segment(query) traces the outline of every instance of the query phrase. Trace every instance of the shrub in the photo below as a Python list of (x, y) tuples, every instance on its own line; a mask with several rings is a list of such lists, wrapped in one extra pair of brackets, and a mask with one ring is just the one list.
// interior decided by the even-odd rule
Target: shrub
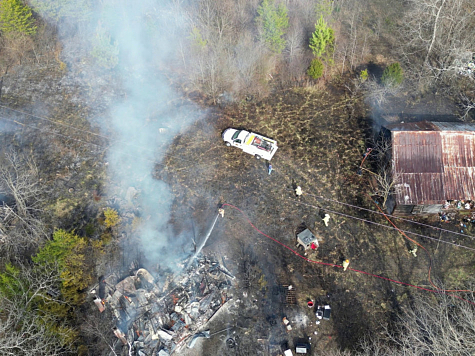
[(119, 222), (120, 220), (118, 212), (114, 209), (110, 208), (106, 208), (104, 212), (105, 220), (104, 222), (106, 227), (109, 228), (116, 226)]
[(201, 49), (205, 48), (208, 42), (207, 40), (203, 39), (202, 35), (199, 29), (195, 27), (194, 27), (191, 32), (190, 37), (192, 40), (194, 45)]
[(401, 84), (404, 78), (403, 75), (403, 71), (399, 63), (395, 62), (388, 66), (384, 71), (381, 79), (382, 83), (386, 86), (397, 86)]
[(307, 73), (311, 78), (316, 79), (320, 78), (323, 74), (324, 66), (321, 60), (317, 58), (313, 59), (309, 68), (307, 71)]
[(368, 71), (367, 69), (360, 71), (360, 80), (361, 82), (365, 82), (368, 78)]
[(31, 8), (25, 5), (19, 0), (0, 0), (0, 28), (3, 33), (18, 33), (26, 35), (32, 35), (36, 34), (37, 28), (35, 21), (32, 17), (32, 12)]

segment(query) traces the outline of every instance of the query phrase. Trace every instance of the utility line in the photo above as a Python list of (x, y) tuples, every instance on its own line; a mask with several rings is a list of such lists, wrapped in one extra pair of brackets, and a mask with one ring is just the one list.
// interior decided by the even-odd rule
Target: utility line
[(420, 234), (409, 231), (397, 229), (391, 226), (386, 225), (368, 220), (343, 213), (339, 212), (329, 209), (307, 203), (301, 202), (294, 199), (287, 199), (301, 205), (305, 205), (313, 208), (318, 209), (329, 212), (334, 214), (343, 216), (361, 221), (379, 226), (389, 229), (397, 230), (402, 231), (406, 233), (440, 242), (452, 245), (458, 247), (470, 250), (475, 251), (475, 248), (473, 248), (443, 240)]
[[(138, 145), (125, 141), (121, 141), (117, 140), (113, 141), (110, 137), (87, 130), (76, 127), (75, 126), (63, 123), (47, 118), (28, 113), (20, 110), (14, 109), (4, 105), (0, 105), (0, 108), (5, 108), (22, 114), (33, 118), (49, 122), (58, 125), (76, 130), (81, 132), (90, 134), (100, 138), (106, 139), (111, 143), (117, 143), (126, 145), (132, 147), (134, 147), (149, 151), (153, 153), (156, 151), (150, 148)], [(15, 120), (8, 119), (4, 117), (0, 117), (0, 118), (17, 123), (18, 124), (30, 127), (30, 128), (37, 129), (41, 131), (50, 133), (54, 135), (58, 135), (72, 139), (76, 141), (81, 142), (92, 144), (98, 146), (100, 146), (96, 144), (92, 143), (73, 138), (70, 136), (49, 131), (41, 130), (41, 129), (31, 125), (25, 124)], [(182, 157), (177, 156), (172, 154), (167, 154), (167, 156), (179, 159), (186, 162), (191, 163), (196, 163), (196, 161), (187, 160)], [(147, 161), (155, 162), (154, 160), (146, 159)], [(160, 165), (165, 165), (163, 164), (156, 163)]]
[[(0, 115), (0, 119), (6, 120), (18, 125), (28, 127), (37, 130), (41, 132), (47, 133), (69, 139), (73, 140), (82, 144), (94, 146), (94, 147), (104, 149), (108, 149), (109, 147), (104, 145), (78, 139), (70, 136), (47, 130), (46, 130), (30, 125), (11, 119), (6, 118)], [(137, 156), (127, 152), (123, 152), (123, 154), (133, 158), (143, 160), (162, 166), (166, 166), (166, 164), (157, 162), (154, 160), (146, 158), (141, 156)]]
[[(427, 249), (422, 245), (416, 241), (410, 238), (401, 230), (385, 215), (386, 220), (392, 225), (408, 240), (412, 242), (423, 249), (427, 255), (429, 259), (428, 279), (431, 285), (435, 288), (445, 293), (446, 292), (473, 292), (470, 290), (447, 290), (440, 288), (437, 286), (432, 282), (431, 273), (433, 264), (433, 260), (431, 255)], [(376, 202), (375, 203), (380, 211), (384, 214), (382, 210)]]
[[(3, 116), (0, 116), (0, 119), (11, 122), (18, 125), (27, 127), (46, 133), (54, 135), (73, 140), (80, 143), (106, 149), (111, 147), (102, 144), (98, 144), (88, 141), (81, 140), (68, 135), (63, 134), (52, 131), (47, 130), (12, 119), (7, 118)], [(134, 158), (143, 160), (148, 161), (161, 166), (167, 166), (163, 163), (160, 163), (155, 160), (131, 154), (131, 153), (124, 152), (123, 154)], [(105, 137), (112, 143), (123, 143), (129, 146), (133, 146), (147, 150), (152, 151), (151, 149), (146, 148), (142, 146), (133, 145), (126, 142), (120, 141), (113, 141), (109, 138)], [(165, 156), (176, 158), (186, 162), (192, 163), (196, 163), (196, 161), (187, 160), (181, 157), (170, 154), (168, 154)], [(104, 136), (99, 135), (95, 134), (100, 137), (104, 137)], [(89, 132), (88, 130), (84, 132)]]
[[(104, 145), (82, 140), (63, 134), (43, 129), (11, 119), (1, 116), (0, 119), (12, 122), (19, 125), (28, 127), (36, 130), (76, 141), (84, 144), (107, 149)], [(38, 116), (4, 106), (0, 105), (2, 107), (36, 118), (64, 126), (69, 127), (82, 132), (89, 133), (98, 137), (104, 138), (115, 143), (123, 143), (118, 141), (113, 141), (108, 137), (86, 130), (80, 129), (76, 127)], [(326, 209), (309, 204), (293, 200), (297, 203), (306, 205), (340, 215), (359, 220), (387, 228), (393, 229), (392, 227), (371, 221), (330, 210), (331, 209)], [(475, 249), (458, 244), (438, 239), (408, 231), (402, 230), (403, 232), (438, 241), (458, 247), (475, 251)], [(308, 194), (317, 198), (337, 202), (339, 203), (375, 213), (377, 212), (365, 208), (359, 207), (325, 198), (308, 193)], [(167, 166), (163, 163), (159, 163), (154, 160), (141, 157), (139, 158), (162, 166)], [(180, 159), (187, 162), (196, 163), (196, 161), (190, 161), (177, 156), (168, 154), (168, 156)], [(451, 231), (435, 227), (433, 228), (449, 232)], [(474, 238), (468, 235), (467, 235), (454, 232), (453, 233)], [(137, 158), (135, 155), (124, 153), (125, 154)], [(151, 150), (141, 146), (136, 146), (136, 147)], [(428, 227), (432, 226), (420, 223), (420, 224)], [(130, 145), (129, 143), (123, 142), (124, 143)], [(411, 222), (410, 220), (402, 219)]]
[[(313, 260), (299, 254), (299, 253), (280, 241), (266, 234), (257, 228), (242, 210), (237, 207), (229, 203), (225, 203), (221, 206), (228, 206), (240, 212), (251, 226), (259, 233), (280, 245), (293, 253), (299, 257), (310, 263), (329, 266), (339, 268), (343, 268), (343, 266), (341, 265)], [(365, 274), (370, 276), (391, 282), (402, 285), (426, 291), (437, 294), (444, 294), (452, 296), (458, 299), (474, 305), (475, 303), (469, 300), (443, 290), (437, 289), (432, 289), (419, 286), (399, 281), (386, 277), (385, 277), (349, 267), (347, 269), (357, 273)]]
[(0, 116), (0, 120), (1, 119), (12, 122), (18, 125), (29, 127), (40, 131), (43, 132), (48, 133), (66, 138), (85, 144), (87, 144), (102, 148), (107, 148), (102, 145), (87, 141), (82, 140), (80, 139), (74, 138), (70, 136), (55, 132), (47, 130), (42, 129), (25, 123), (20, 122), (16, 120), (7, 118), (2, 116)]
[(310, 195), (318, 199), (320, 199), (333, 202), (362, 210), (381, 215), (385, 215), (389, 217), (397, 219), (408, 222), (426, 227), (432, 228), (437, 230), (454, 234), (474, 239), (475, 237), (465, 234), (457, 232), (426, 224), (407, 219), (400, 217), (388, 214), (381, 213), (377, 211), (346, 203), (336, 200), (315, 195), (310, 193), (305, 194)]
[(44, 117), (28, 113), (27, 112), (15, 109), (9, 107), (4, 105), (0, 105), (0, 108), (8, 109), (9, 110), (34, 118), (52, 123), (58, 125), (65, 127), (71, 128), (78, 131), (86, 133), (109, 140), (110, 138), (106, 136), (87, 130), (83, 129), (67, 124), (63, 123)]

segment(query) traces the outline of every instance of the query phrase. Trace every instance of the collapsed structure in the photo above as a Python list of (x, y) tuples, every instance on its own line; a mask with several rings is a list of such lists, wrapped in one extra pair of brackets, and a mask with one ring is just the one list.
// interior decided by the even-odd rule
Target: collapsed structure
[(99, 311), (103, 311), (107, 308), (111, 309), (116, 319), (116, 326), (112, 332), (118, 337), (117, 342), (134, 349), (137, 355), (157, 354), (161, 356), (166, 356), (178, 351), (184, 346), (193, 347), (198, 338), (211, 336), (206, 328), (208, 322), (231, 298), (228, 292), (232, 285), (231, 281), (234, 277), (221, 262), (202, 257), (181, 273), (177, 275), (171, 274), (160, 282), (155, 279), (150, 272), (143, 268), (135, 269), (132, 275), (122, 279), (113, 274), (103, 279), (91, 292)]

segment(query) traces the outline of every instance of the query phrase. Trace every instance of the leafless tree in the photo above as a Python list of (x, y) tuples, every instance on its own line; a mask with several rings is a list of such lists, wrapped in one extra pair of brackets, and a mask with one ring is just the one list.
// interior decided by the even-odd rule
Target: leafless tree
[(392, 172), (391, 166), (385, 166), (383, 167), (379, 167), (377, 174), (375, 175), (377, 182), (377, 188), (373, 192), (373, 194), (379, 196), (382, 200), (382, 204), (383, 208), (386, 208), (386, 204), (390, 196), (396, 194), (397, 190), (399, 186), (398, 185), (400, 180), (400, 176)]
[(460, 102), (460, 106), (462, 107), (463, 112), (460, 118), (465, 121), (465, 120), (469, 118), (471, 113), (475, 108), (475, 98), (471, 97), (469, 97), (468, 93), (464, 93), (462, 91), (459, 95)]
[(373, 195), (379, 196), (382, 200), (382, 207), (386, 209), (386, 204), (390, 196), (396, 193), (398, 188), (398, 184), (400, 180), (400, 176), (393, 171), (391, 157), (391, 140), (383, 137), (379, 137), (376, 139), (372, 140), (372, 150), (369, 154), (373, 155), (377, 172), (371, 172), (377, 183), (373, 191)]
[[(390, 328), (387, 326), (383, 327), (383, 332), (368, 337), (361, 341), (357, 351), (351, 354), (355, 356), (392, 356), (451, 355), (458, 356), (473, 355), (475, 351), (475, 311), (470, 303), (475, 300), (473, 295), (468, 296), (464, 302), (453, 295), (441, 293), (429, 295), (415, 295), (411, 305), (407, 307)], [(330, 356), (350, 355), (339, 351), (324, 354)]]
[(475, 33), (475, 3), (470, 0), (409, 0), (409, 10), (406, 14), (402, 34), (403, 46), (407, 64), (418, 74), (420, 80), (432, 81), (437, 80), (446, 74), (455, 75), (459, 74), (455, 63), (468, 53), (473, 52), (473, 40)]
[(351, 352), (347, 350), (344, 350), (336, 349), (334, 350), (330, 350), (322, 351), (321, 355), (324, 356), (351, 356)]
[(43, 223), (39, 216), (40, 211), (39, 208), (40, 198), (42, 193), (38, 169), (33, 159), (25, 156), (13, 150), (9, 150), (3, 154), (0, 164), (0, 193), (12, 201), (4, 202), (0, 208), (0, 240), (1, 238), (0, 250), (4, 257), (12, 256), (39, 245), (47, 237)]
[[(395, 332), (387, 332), (389, 340), (395, 345), (401, 354), (408, 355), (473, 355), (475, 351), (475, 313), (473, 306), (452, 296), (444, 294), (440, 294), (432, 297), (417, 297), (414, 303), (400, 318)], [(473, 302), (473, 294), (467, 298)]]
[(117, 337), (113, 333), (114, 322), (115, 318), (107, 309), (104, 313), (99, 313), (97, 309), (95, 309), (83, 315), (83, 319), (81, 322), (81, 331), (88, 347), (96, 353), (99, 354), (109, 354), (117, 356), (117, 345), (122, 345)]
[(366, 96), (371, 103), (375, 106), (380, 107), (387, 102), (390, 97), (395, 95), (400, 92), (401, 87), (394, 85), (384, 85), (380, 83), (374, 77), (367, 80), (364, 84), (366, 91)]
[[(40, 269), (32, 269), (26, 266), (20, 266), (18, 272), (9, 273), (10, 283), (3, 283), (0, 295), (0, 354), (8, 356), (53, 355), (67, 355), (71, 353), (70, 345), (65, 342), (66, 338), (61, 337), (61, 324), (54, 315), (38, 311), (38, 303), (61, 302), (55, 298), (59, 280), (56, 267), (52, 264), (44, 266)], [(54, 332), (51, 325), (55, 325)]]

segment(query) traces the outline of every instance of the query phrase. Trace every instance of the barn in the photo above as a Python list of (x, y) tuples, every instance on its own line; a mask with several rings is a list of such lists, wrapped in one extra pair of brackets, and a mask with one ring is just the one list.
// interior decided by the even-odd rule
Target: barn
[(422, 121), (387, 125), (382, 129), (391, 136), (391, 153), (392, 173), (395, 180), (395, 189), (388, 206), (394, 215), (429, 214), (439, 213), (448, 201), (470, 201), (475, 200), (475, 124), (459, 122), (436, 122)]

